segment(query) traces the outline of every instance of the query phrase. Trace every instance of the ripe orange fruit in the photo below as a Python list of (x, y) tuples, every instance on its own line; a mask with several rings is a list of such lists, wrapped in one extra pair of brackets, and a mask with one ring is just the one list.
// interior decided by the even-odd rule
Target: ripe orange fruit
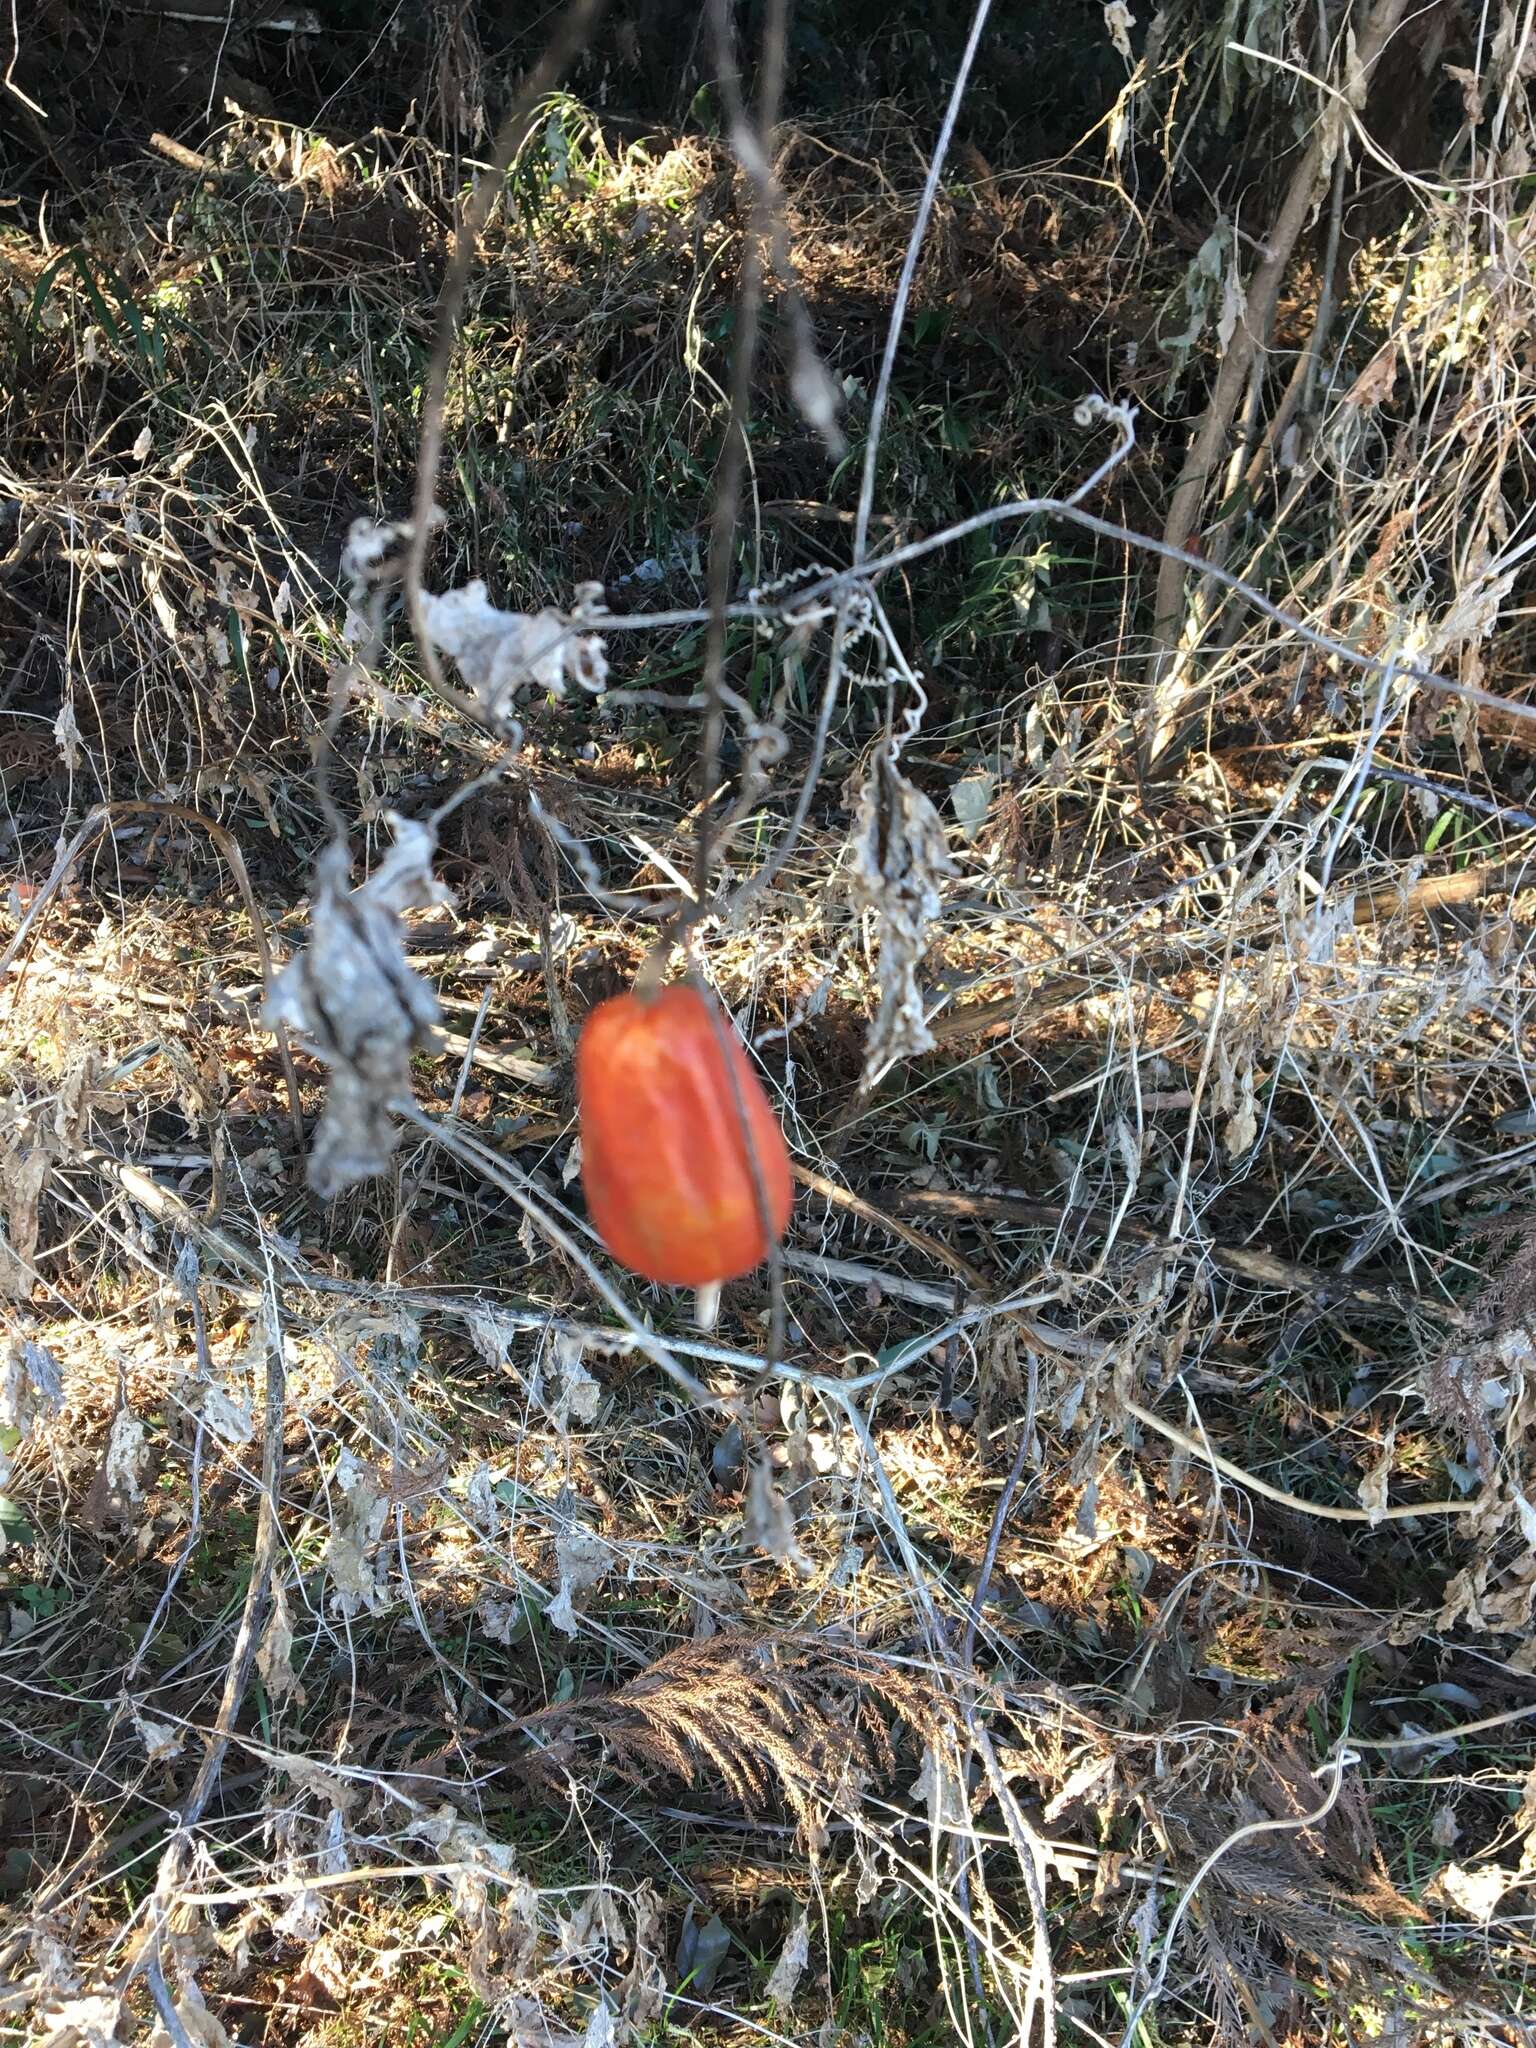
[(787, 1227), (794, 1196), (787, 1147), (769, 1100), (730, 1024), (712, 1000), (691, 986), (677, 983), (652, 996), (631, 993), (603, 1002), (590, 1014), (577, 1045), (576, 1066), (582, 1177), (591, 1219), (608, 1250), (627, 1267), (653, 1282), (698, 1288), (738, 1277), (761, 1263)]

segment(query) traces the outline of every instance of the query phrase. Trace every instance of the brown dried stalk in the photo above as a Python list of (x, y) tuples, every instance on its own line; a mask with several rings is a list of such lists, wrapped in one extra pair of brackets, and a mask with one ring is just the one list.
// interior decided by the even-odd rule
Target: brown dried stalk
[[(1268, 333), (1284, 277), (1339, 138), (1333, 121), (1320, 117), (1264, 246), (1264, 255), (1246, 289), (1246, 307), (1224, 355), (1204, 415), (1191, 442), (1171, 498), (1163, 532), (1164, 547), (1184, 550), (1193, 533), (1208, 488), (1220, 472), (1222, 450), (1258, 351)], [(1184, 620), (1184, 565), (1175, 555), (1162, 556), (1155, 593), (1149, 715), (1143, 746), (1143, 766), (1148, 773), (1164, 761), (1174, 740), (1176, 715), (1188, 694), (1174, 657)], [(1367, 79), (1407, 10), (1407, 0), (1377, 0), (1357, 42), (1356, 76)]]

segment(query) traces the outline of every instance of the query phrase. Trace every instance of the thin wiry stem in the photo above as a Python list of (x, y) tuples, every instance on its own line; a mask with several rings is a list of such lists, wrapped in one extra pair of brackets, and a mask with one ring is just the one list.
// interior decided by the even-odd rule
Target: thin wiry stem
[(1178, 1931), (1204, 1880), (1223, 1857), (1240, 1844), (1270, 1834), (1300, 1832), (1319, 1825), (1331, 1813), (1341, 1794), (1345, 1771), (1360, 1760), (1350, 1748), (1342, 1747), (1322, 1765), (1316, 1775), (1332, 1774), (1328, 1792), (1316, 1809), (1299, 1815), (1252, 1822), (1236, 1829), (1208, 1853), (1180, 1895), (1163, 1935), (1157, 1969), (1128, 2016), (1120, 2048), (1133, 2048), (1142, 2016), (1160, 1995), (1166, 1982)]
[(522, 1179), (496, 1154), (459, 1127), (429, 1116), (403, 1098), (390, 1105), (398, 1116), (430, 1135), (446, 1152), (515, 1199), (535, 1228), (575, 1266), (619, 1319), (630, 1337), (690, 1399), (703, 1409), (730, 1406), (728, 1397), (717, 1396), (679, 1363), (667, 1346), (635, 1316), (625, 1301), (573, 1237), (532, 1193)]
[[(694, 904), (679, 906), (679, 920), (687, 922), (702, 914), (708, 899), (712, 845), (712, 810), (718, 786), (725, 718), (724, 674), (727, 616), (742, 485), (746, 470), (752, 382), (759, 338), (762, 294), (762, 245), (770, 230), (768, 197), (759, 181), (752, 181), (753, 197), (743, 255), (725, 439), (715, 479), (708, 564), (708, 620), (703, 673), (705, 712), (694, 877)], [(749, 125), (734, 52), (728, 0), (711, 0), (710, 19), (720, 85), (734, 145), (744, 169), (755, 155), (766, 158), (778, 116), (785, 65), (787, 0), (771, 0), (765, 21), (755, 136)]]
[(820, 776), (833, 717), (840, 694), (848, 631), (847, 593), (863, 564), (874, 500), (877, 459), (893, 369), (911, 290), (941, 176), (991, 1), (979, 0), (930, 165), (909, 239), (888, 325), (881, 366), (871, 404), (853, 541), (853, 566), (838, 602), (824, 686), (809, 760), (791, 820), (775, 852), (736, 894), (731, 914), (737, 918), (755, 895), (767, 888), (783, 866), (803, 830)]
[(1439, 1500), (1382, 1507), (1375, 1510), (1308, 1501), (1265, 1480), (1218, 1453), (1214, 1449), (1131, 1398), (1124, 1399), (1125, 1412), (1196, 1459), (1249, 1490), (1291, 1510), (1316, 1519), (1375, 1526), (1378, 1522), (1411, 1520), (1432, 1517), (1456, 1517), (1483, 1511), (1487, 1504), (1478, 1497)]
[[(823, 607), (829, 615), (834, 602), (851, 586), (882, 577), (993, 526), (1028, 518), (1062, 519), (1106, 540), (1182, 563), (1241, 598), (1251, 608), (1305, 644), (1363, 673), (1380, 675), (1390, 663), (1321, 631), (1270, 599), (1242, 577), (1186, 550), (1086, 510), (1073, 498), (1026, 498), (994, 506), (869, 560), (859, 567), (833, 571), (803, 584), (780, 604), (760, 600), (728, 607), (728, 618), (802, 621)], [(1389, 665), (1406, 681), (1457, 701), (1473, 704), (1536, 723), (1536, 705), (1463, 683), (1411, 660), (1397, 658)], [(708, 611), (695, 609), (668, 613), (615, 615), (603, 619), (604, 634), (684, 627), (707, 623)], [(834, 693), (828, 686), (813, 748), (813, 759), (822, 757)], [(795, 816), (801, 823), (811, 801), (805, 790)], [(743, 890), (763, 886), (755, 875)], [(777, 858), (771, 862), (769, 880), (782, 863)]]
[(911, 230), (889, 320), (880, 369), (871, 404), (853, 538), (853, 562), (856, 570), (863, 562), (874, 502), (877, 460), (893, 371), (915, 274), (942, 174), (992, 0), (978, 0)]
[[(1390, 665), (1386, 659), (1370, 655), (1306, 624), (1238, 576), (1188, 551), (1091, 513), (1070, 499), (1021, 499), (979, 512), (942, 530), (871, 559), (859, 570), (837, 571), (804, 586), (796, 601), (809, 605), (829, 599), (853, 581), (885, 575), (993, 525), (1028, 517), (1062, 518), (1102, 538), (1181, 562), (1241, 597), (1253, 609), (1315, 649), (1366, 673), (1380, 674)], [(1390, 664), (1404, 678), (1446, 696), (1536, 722), (1536, 705), (1463, 684), (1413, 662), (1398, 659)]]
[(270, 1279), (266, 1306), (265, 1384), (260, 1497), (249, 1579), (233, 1650), (229, 1657), (219, 1709), (211, 1736), (160, 1867), (156, 1890), (160, 1897), (174, 1904), (192, 1833), (214, 1793), (251, 1674), (269, 1598), (279, 1539), (279, 1497), (282, 1475), (283, 1434), (286, 1411), (286, 1378), (282, 1330), (274, 1291)]

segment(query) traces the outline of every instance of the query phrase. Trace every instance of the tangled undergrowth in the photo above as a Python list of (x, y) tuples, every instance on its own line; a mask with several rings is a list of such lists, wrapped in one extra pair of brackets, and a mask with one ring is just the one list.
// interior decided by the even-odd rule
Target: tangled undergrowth
[[(552, 91), (513, 164), (457, 320), (424, 588), (408, 588), (416, 441), (460, 191), (454, 152), (400, 126), (348, 137), (244, 112), (111, 165), (52, 213), (7, 216), (0, 526), (0, 1002), (7, 1059), (0, 1142), (0, 2039), (32, 2044), (821, 2042), (1511, 2042), (1529, 2038), (1536, 1833), (1536, 1098), (1531, 1085), (1530, 19), (1378, 5), (1335, 36), (1259, 7), (1221, 27), (1105, 10), (1126, 77), (1085, 145), (1055, 164), (992, 154), (893, 103), (779, 128), (761, 327), (726, 617), (710, 607), (711, 504), (732, 443), (753, 139), (700, 118), (651, 131)], [(583, 1222), (569, 1074), (583, 1014), (635, 978), (669, 927), (738, 1022), (781, 1111), (800, 1187), (782, 1269), (783, 1355), (766, 1274), (728, 1285), (716, 1329), (612, 1268)], [(924, 187), (931, 204), (887, 386), (881, 357)], [(1399, 122), (1405, 78), (1431, 81), (1417, 157)], [(1186, 478), (1206, 426), (1221, 474)]]

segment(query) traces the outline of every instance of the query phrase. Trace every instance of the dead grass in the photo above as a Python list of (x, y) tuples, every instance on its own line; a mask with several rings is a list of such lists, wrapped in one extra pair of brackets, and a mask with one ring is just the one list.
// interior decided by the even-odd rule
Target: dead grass
[[(645, 137), (557, 95), (484, 238), (451, 368), (432, 591), (481, 577), (509, 611), (571, 613), (582, 582), (606, 586), (608, 692), (522, 693), (517, 757), (440, 824), (435, 872), (454, 900), (403, 914), (399, 966), (436, 990), (447, 1034), (408, 1056), (418, 1109), (383, 1172), (326, 1204), (303, 1176), (337, 1047), (282, 1054), (262, 1020), (264, 947), (282, 965), (310, 940), (325, 727), (357, 872), (379, 870), (391, 811), (425, 821), (499, 757), (484, 699), (434, 700), (382, 583), (336, 567), (349, 524), (404, 513), (455, 184), (451, 157), (416, 135), (346, 141), (242, 116), (187, 163), (147, 156), (49, 232), (5, 226), (5, 457), (0, 472), (4, 1095), (0, 1110), (0, 2040), (32, 2044), (793, 2042), (1449, 2042), (1525, 2039), (1532, 1862), (1532, 1143), (1526, 503), (1528, 232), (1516, 206), (1491, 229), (1467, 150), (1507, 187), (1529, 74), (1509, 40), (1481, 50), (1486, 108), (1404, 230), (1360, 248), (1326, 325), (1305, 442), (1206, 515), (1207, 554), (1388, 670), (1350, 667), (1190, 576), (1175, 741), (1146, 774), (1148, 561), (1055, 518), (985, 528), (872, 584), (884, 606), (790, 615), (794, 593), (846, 559), (885, 325), (932, 139), (897, 108), (792, 129), (777, 163), (797, 271), (853, 450), (834, 467), (784, 391), (796, 342), (771, 279), (733, 590), (767, 595), (728, 628), (726, 777), (762, 783), (721, 844), (695, 954), (763, 1061), (804, 1176), (783, 1274), (788, 1350), (760, 1383), (772, 1307), (763, 1275), (727, 1287), (717, 1332), (609, 1267), (582, 1224), (567, 1076), (585, 1008), (635, 977), (694, 862), (709, 498), (724, 436), (742, 212), (727, 151), (698, 130)], [(1072, 410), (1096, 386), (1143, 401), (1140, 432), (1091, 503), (1112, 524), (1158, 527), (1197, 387), (1240, 236), (1208, 275), (1185, 172), (1215, 46), (1191, 40), (1120, 109), (1164, 169), (1138, 185), (1129, 143), (1043, 168), (959, 151), (938, 189), (880, 441), (874, 555), (1016, 497), (1074, 490), (1109, 445)], [(468, 122), (466, 24), (454, 14), (435, 119)], [(1304, 347), (1320, 258), (1297, 266), (1275, 335)], [(1492, 711), (1404, 679), (1405, 660), (1510, 700)], [(1284, 397), (1287, 358), (1243, 416), (1250, 462)]]

